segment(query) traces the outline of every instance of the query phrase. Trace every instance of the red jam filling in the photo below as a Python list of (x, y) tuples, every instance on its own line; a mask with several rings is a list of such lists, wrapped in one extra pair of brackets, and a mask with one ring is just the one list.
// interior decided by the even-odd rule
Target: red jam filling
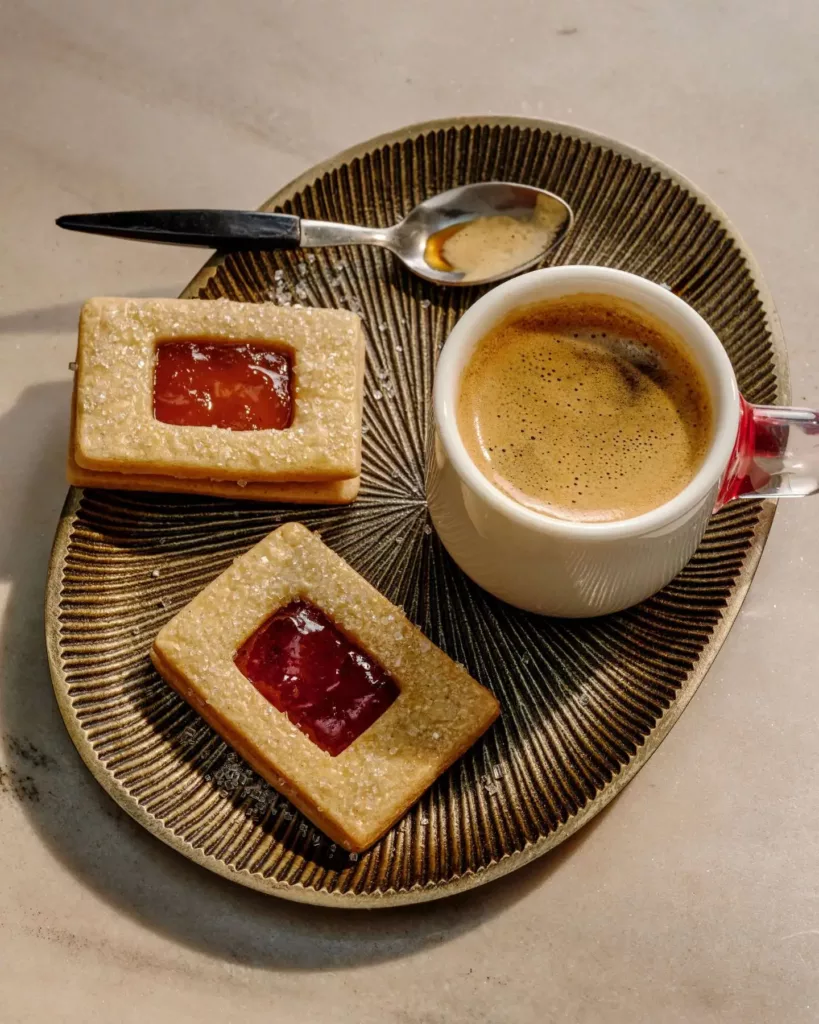
[(235, 656), (235, 664), (267, 700), (283, 713), (317, 745), (332, 756), (337, 756), (378, 719), (399, 695), (399, 688), (377, 663), (339, 631), (321, 611), (304, 600), (296, 600), (275, 613), (245, 642)]
[(292, 421), (291, 362), (288, 353), (254, 344), (229, 344), (199, 340), (160, 343), (157, 348), (154, 382), (154, 416), (158, 421), (183, 426), (212, 426), (240, 431), (288, 428)]

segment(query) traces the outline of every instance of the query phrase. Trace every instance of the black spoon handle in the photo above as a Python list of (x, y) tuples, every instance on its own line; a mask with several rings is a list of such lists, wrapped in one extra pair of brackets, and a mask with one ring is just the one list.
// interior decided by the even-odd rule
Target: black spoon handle
[(90, 233), (161, 243), (204, 247), (212, 249), (237, 250), (292, 249), (299, 247), (301, 235), (300, 218), (286, 214), (223, 210), (148, 210), (62, 216), (55, 223), (62, 228)]

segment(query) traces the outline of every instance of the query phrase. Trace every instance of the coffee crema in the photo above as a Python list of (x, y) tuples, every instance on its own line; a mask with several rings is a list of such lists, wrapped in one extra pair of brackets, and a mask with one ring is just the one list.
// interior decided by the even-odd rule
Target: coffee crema
[(711, 440), (713, 418), (708, 386), (675, 332), (635, 304), (599, 294), (578, 294), (521, 308), (499, 323), (479, 342), (463, 374), (457, 408), (458, 429), (471, 459), (493, 485), (523, 506), (563, 520), (601, 522), (629, 519), (662, 505), (684, 489), (700, 467)]

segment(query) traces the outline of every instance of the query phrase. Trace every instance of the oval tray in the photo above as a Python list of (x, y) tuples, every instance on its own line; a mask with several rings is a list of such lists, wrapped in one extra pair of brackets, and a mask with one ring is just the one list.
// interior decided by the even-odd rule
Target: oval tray
[[(493, 599), (468, 581), (444, 553), (428, 522), (424, 496), (432, 376), (438, 350), (461, 313), (482, 291), (435, 288), (409, 275), (388, 254), (370, 248), (289, 254), (238, 254), (212, 260), (186, 289), (185, 296), (345, 307), (363, 315), (369, 343), (365, 406), (364, 484), (358, 502), (347, 508), (293, 508), (209, 499), (87, 490), (70, 492), (55, 541), (47, 594), (47, 638), (55, 692), (70, 734), (91, 771), (118, 803), (151, 832), (202, 866), (248, 886), (287, 898), (342, 907), (390, 906), (447, 896), (498, 877), (545, 853), (589, 820), (635, 775), (671, 728), (701, 681), (740, 608), (770, 528), (774, 506), (739, 502), (714, 517), (700, 550), (685, 571), (661, 593), (633, 610), (595, 621), (558, 621), (523, 614)], [(250, 771), (152, 669), (147, 652), (159, 627), (236, 556), (290, 518), (304, 522), (410, 616), (431, 638), (498, 695), (503, 718), (377, 846), (356, 860), (337, 849)], [(788, 399), (784, 344), (770, 298), (749, 252), (718, 209), (683, 178), (643, 153), (572, 127), (539, 121), (491, 117), (420, 124), (374, 139), (312, 169), (272, 198), (264, 208), (371, 225), (393, 223), (424, 197), (466, 182), (493, 179), (531, 183), (566, 196), (577, 213), (577, 227), (546, 263), (597, 263), (620, 267), (668, 285), (703, 314), (723, 339), (746, 397), (758, 403)]]

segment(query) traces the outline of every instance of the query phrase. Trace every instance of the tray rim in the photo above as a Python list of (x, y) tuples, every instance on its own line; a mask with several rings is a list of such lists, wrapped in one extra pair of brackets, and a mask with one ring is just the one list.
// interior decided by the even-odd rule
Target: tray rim
[[(492, 863), (478, 872), (467, 871), (459, 878), (402, 891), (390, 890), (374, 894), (329, 893), (240, 872), (192, 846), (140, 806), (101, 762), (74, 714), (61, 658), (59, 612), (64, 567), (74, 518), (82, 497), (83, 489), (70, 487), (62, 509), (49, 560), (45, 598), (45, 638), (52, 685), (64, 724), (85, 765), (111, 798), (143, 828), (188, 859), (222, 877), (255, 890), (295, 902), (341, 909), (370, 909), (412, 905), (457, 894), (507, 875), (549, 852), (580, 829), (616, 797), (658, 749), (706, 677), (745, 600), (770, 532), (778, 503), (763, 501), (753, 543), (746, 555), (731, 605), (723, 614), (671, 708), (667, 710), (633, 758), (604, 789), (579, 812), (551, 833)], [(375, 136), (315, 164), (275, 192), (259, 209), (271, 209), (339, 164), (348, 163), (373, 149), (439, 130), (476, 126), (533, 128), (598, 144), (672, 178), (707, 208), (731, 236), (746, 263), (769, 324), (779, 403), (787, 404), (791, 396), (787, 351), (779, 317), (755, 257), (724, 211), (686, 177), (645, 151), (592, 131), (566, 123), (526, 117), (495, 115), (469, 115), (419, 122)], [(179, 295), (183, 298), (195, 298), (227, 257), (217, 252), (204, 264)]]

